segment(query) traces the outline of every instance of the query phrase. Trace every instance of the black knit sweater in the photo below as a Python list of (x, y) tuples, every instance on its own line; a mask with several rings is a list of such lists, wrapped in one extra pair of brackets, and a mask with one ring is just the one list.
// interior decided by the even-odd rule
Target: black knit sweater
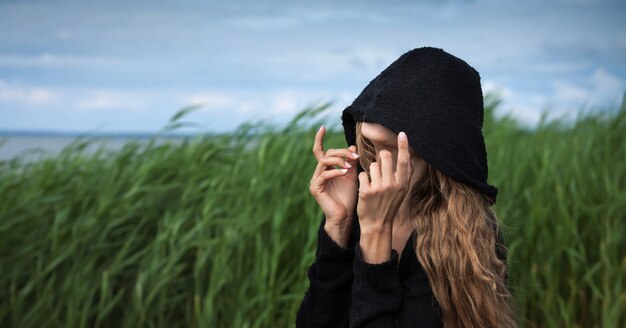
[[(296, 327), (304, 328), (313, 327), (387, 327), (443, 327), (440, 308), (434, 296), (426, 274), (415, 254), (416, 231), (413, 231), (404, 248), (401, 256), (392, 248), (390, 261), (374, 264), (364, 262), (358, 242), (360, 235), (358, 217), (355, 211), (348, 247), (344, 249), (331, 239), (324, 229), (325, 217), (323, 216), (318, 231), (318, 241), (315, 260), (308, 270), (309, 286), (300, 305), (296, 320)], [(495, 250), (498, 257), (506, 263), (506, 250), (501, 230), (497, 229), (496, 235), (497, 241)], [(508, 286), (508, 276), (504, 279)]]
[(441, 311), (434, 297), (427, 277), (415, 254), (415, 230), (408, 240), (400, 257), (397, 251), (392, 249), (392, 255), (390, 260), (382, 263), (374, 264), (364, 262), (358, 242), (360, 234), (358, 218), (355, 212), (348, 248), (342, 248), (324, 231), (325, 217), (323, 218), (318, 231), (318, 241), (315, 260), (308, 270), (309, 286), (297, 314), (296, 327), (422, 327), (442, 327)]

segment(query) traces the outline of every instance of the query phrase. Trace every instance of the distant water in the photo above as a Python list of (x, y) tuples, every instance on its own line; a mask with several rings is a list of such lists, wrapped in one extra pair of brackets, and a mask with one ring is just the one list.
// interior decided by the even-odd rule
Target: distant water
[[(27, 136), (6, 136), (0, 136), (0, 160), (9, 160), (21, 155), (25, 161), (31, 161), (56, 155), (78, 138), (74, 136), (45, 135)], [(102, 137), (89, 137), (88, 139), (93, 142), (84, 150), (87, 153), (92, 153), (102, 146), (108, 150), (120, 150), (128, 141), (134, 141), (144, 145), (149, 141), (149, 136), (133, 137), (118, 137), (104, 136)], [(186, 137), (158, 137), (156, 144), (173, 143), (177, 144), (183, 141)]]

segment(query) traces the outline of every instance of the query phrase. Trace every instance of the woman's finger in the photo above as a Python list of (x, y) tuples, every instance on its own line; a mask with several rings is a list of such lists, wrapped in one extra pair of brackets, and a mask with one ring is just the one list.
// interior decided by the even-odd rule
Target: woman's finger
[(369, 178), (367, 172), (363, 172), (365, 171), (358, 173), (359, 185), (359, 194), (364, 195), (364, 192), (368, 191), (370, 188), (370, 183)]
[(410, 155), (409, 151), (408, 138), (404, 132), (400, 132), (397, 137), (398, 149), (398, 156), (396, 166), (397, 164), (395, 175), (397, 182), (401, 183), (405, 182), (408, 177), (410, 177), (409, 171), (410, 169)]
[(313, 188), (318, 188), (326, 184), (328, 180), (338, 176), (344, 175), (347, 171), (346, 169), (331, 169), (333, 170), (328, 170), (324, 171), (318, 176), (313, 178), (311, 182)]
[(344, 157), (348, 160), (354, 161), (359, 157), (357, 153), (348, 148), (342, 148), (340, 149), (328, 149), (325, 154), (327, 156), (331, 156)]
[(344, 159), (340, 157), (324, 156), (323, 156), (316, 167), (315, 171), (314, 172), (313, 177), (316, 177), (327, 169), (328, 166), (340, 166), (343, 168), (349, 169), (354, 166), (352, 165)]
[(382, 150), (379, 152), (379, 156), (381, 159), (381, 173), (382, 177), (381, 180), (382, 186), (391, 186), (395, 181), (395, 177), (393, 171), (392, 155), (390, 151), (386, 150)]
[(318, 130), (315, 136), (315, 141), (312, 150), (315, 156), (318, 161), (324, 156), (323, 144), (323, 140), (325, 133), (325, 127), (322, 125)]
[(381, 174), (380, 167), (379, 163), (373, 161), (370, 165), (370, 181), (371, 179), (370, 186), (373, 188), (377, 189), (381, 184)]
[(321, 173), (318, 179), (320, 182), (320, 184), (324, 184), (327, 180), (344, 174), (348, 171), (345, 169), (334, 169), (332, 170), (327, 170), (322, 173), (322, 175)]

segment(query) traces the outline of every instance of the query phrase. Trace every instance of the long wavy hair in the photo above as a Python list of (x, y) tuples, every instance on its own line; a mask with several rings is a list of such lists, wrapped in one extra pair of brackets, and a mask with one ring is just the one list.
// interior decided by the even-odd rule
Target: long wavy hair
[[(498, 221), (487, 197), (473, 188), (450, 179), (427, 163), (426, 173), (419, 181), (415, 181), (410, 193), (410, 220), (417, 233), (416, 250), (417, 258), (427, 274), (433, 293), (441, 310), (444, 327), (517, 327), (513, 308), (513, 299), (508, 289), (507, 280), (506, 248), (502, 241), (498, 225)], [(371, 142), (361, 134), (361, 122), (356, 123), (356, 143), (359, 155), (359, 163), (364, 170), (369, 173), (369, 166), (376, 158), (375, 148)]]

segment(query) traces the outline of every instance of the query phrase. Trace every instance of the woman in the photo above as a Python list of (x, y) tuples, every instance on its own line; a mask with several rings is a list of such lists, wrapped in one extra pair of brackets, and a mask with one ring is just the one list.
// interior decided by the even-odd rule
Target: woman
[(479, 73), (464, 61), (438, 48), (422, 47), (406, 52), (378, 75), (342, 113), (342, 121), (348, 148), (323, 150), (324, 126), (317, 132), (313, 149), (318, 163), (310, 183), (310, 191), (324, 213), (318, 232), (316, 259), (308, 271), (310, 285), (299, 308), (296, 323), (298, 327), (516, 327), (507, 282), (506, 252), (496, 217), (491, 207), (496, 202), (497, 188), (487, 183), (487, 156), (482, 130), (484, 108)]

